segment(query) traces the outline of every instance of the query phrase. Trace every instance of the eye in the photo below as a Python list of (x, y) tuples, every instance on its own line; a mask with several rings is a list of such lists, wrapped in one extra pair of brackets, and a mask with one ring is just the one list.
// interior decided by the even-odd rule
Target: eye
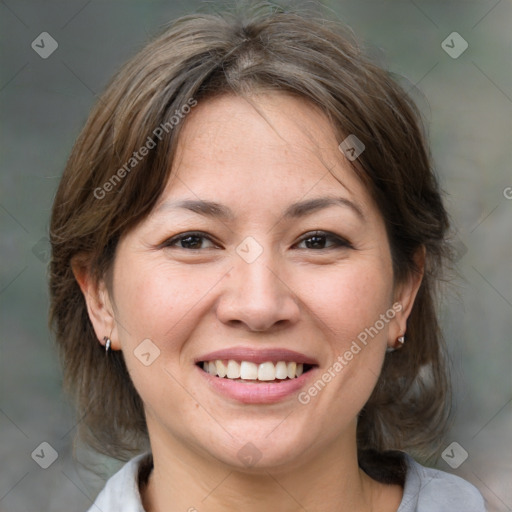
[[(305, 235), (304, 235), (297, 245), (298, 249), (310, 249), (314, 250), (331, 249), (339, 248), (343, 247), (348, 248), (353, 248), (349, 242), (343, 238), (328, 232), (320, 231), (316, 231)], [(301, 243), (306, 246), (300, 247)]]
[(211, 239), (209, 236), (201, 232), (187, 232), (174, 236), (163, 243), (162, 246), (166, 248), (175, 247), (181, 249), (195, 250), (204, 249), (209, 249), (219, 247)]

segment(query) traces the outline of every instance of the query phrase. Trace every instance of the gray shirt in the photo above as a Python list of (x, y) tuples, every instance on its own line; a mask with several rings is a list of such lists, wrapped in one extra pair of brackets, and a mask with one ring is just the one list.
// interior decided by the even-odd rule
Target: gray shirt
[[(417, 463), (410, 456), (406, 455), (407, 467), (403, 497), (397, 512), (486, 512), (484, 501), (478, 490), (471, 484), (457, 476), (438, 470), (425, 467)], [(88, 512), (144, 512), (139, 491), (139, 471), (149, 454), (142, 454), (129, 461), (115, 474), (108, 480), (105, 486)]]

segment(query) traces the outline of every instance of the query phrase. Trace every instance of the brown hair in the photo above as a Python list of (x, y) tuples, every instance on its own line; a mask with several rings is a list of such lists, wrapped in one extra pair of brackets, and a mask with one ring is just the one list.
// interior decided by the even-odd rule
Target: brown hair
[[(72, 394), (83, 418), (78, 428), (83, 438), (98, 451), (124, 460), (147, 446), (148, 436), (142, 402), (129, 377), (121, 350), (110, 354), (108, 359), (93, 330), (84, 299), (71, 268), (72, 258), (83, 257), (95, 279), (104, 278), (112, 264), (118, 239), (151, 212), (170, 175), (176, 144), (183, 122), (175, 122), (186, 106), (226, 92), (245, 96), (257, 90), (282, 91), (300, 96), (316, 105), (327, 115), (341, 142), (348, 134), (355, 134), (367, 148), (352, 165), (373, 196), (384, 219), (390, 244), (396, 283), (417, 271), (413, 257), (420, 247), (426, 247), (425, 274), (407, 324), (407, 342), (403, 348), (386, 356), (382, 372), (373, 394), (361, 412), (358, 424), (358, 447), (360, 452), (399, 449), (423, 456), (440, 437), (446, 422), (450, 400), (443, 345), (436, 312), (435, 289), (447, 252), (446, 233), (449, 225), (423, 132), (421, 118), (414, 103), (386, 71), (369, 61), (340, 25), (296, 10), (291, 13), (265, 3), (239, 12), (218, 14), (193, 14), (178, 19), (120, 70), (95, 106), (72, 151), (55, 198), (51, 222), (51, 319), (64, 368), (64, 385)], [(134, 153), (151, 139), (156, 145), (139, 161), (132, 161)]]

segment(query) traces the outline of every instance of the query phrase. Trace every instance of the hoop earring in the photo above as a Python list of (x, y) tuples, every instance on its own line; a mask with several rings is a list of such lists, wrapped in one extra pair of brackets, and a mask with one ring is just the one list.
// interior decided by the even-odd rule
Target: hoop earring
[(105, 336), (104, 336), (103, 340), (105, 343), (105, 352), (108, 357), (109, 351), (110, 353), (111, 344), (111, 340), (109, 337)]

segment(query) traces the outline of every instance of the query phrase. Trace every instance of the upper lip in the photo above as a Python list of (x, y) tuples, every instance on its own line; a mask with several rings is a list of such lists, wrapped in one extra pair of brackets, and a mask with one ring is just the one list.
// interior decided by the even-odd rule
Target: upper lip
[(207, 361), (222, 360), (249, 361), (258, 364), (266, 362), (276, 362), (280, 361), (300, 363), (314, 365), (318, 365), (317, 360), (304, 354), (286, 349), (282, 348), (259, 349), (247, 347), (233, 347), (208, 353), (195, 359), (195, 363)]

